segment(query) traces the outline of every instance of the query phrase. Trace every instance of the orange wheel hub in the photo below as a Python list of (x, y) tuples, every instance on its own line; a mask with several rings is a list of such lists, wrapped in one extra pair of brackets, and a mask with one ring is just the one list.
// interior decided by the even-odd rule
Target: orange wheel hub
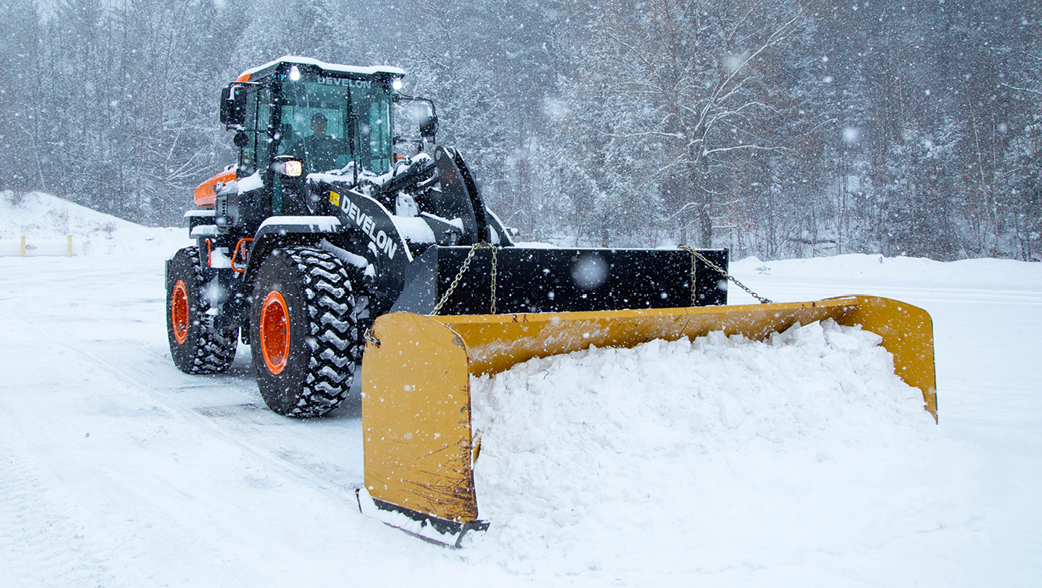
[(178, 280), (174, 287), (171, 300), (171, 310), (172, 328), (175, 339), (179, 345), (185, 343), (187, 339), (189, 322), (190, 318), (189, 311), (189, 305), (186, 286), (182, 280)]
[(266, 366), (272, 374), (279, 374), (286, 368), (290, 346), (290, 329), (287, 305), (280, 291), (272, 290), (265, 299), (261, 311), (259, 329), (261, 350)]

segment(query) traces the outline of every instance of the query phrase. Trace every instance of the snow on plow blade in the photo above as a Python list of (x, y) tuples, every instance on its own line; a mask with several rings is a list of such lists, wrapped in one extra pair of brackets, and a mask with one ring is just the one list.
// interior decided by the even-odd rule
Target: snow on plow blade
[(863, 296), (849, 296), (814, 302), (587, 312), (444, 316), (392, 313), (376, 320), (363, 362), (363, 414), (365, 486), (358, 491), (361, 511), (426, 539), (455, 547), (469, 530), (486, 530), (489, 523), (479, 520), (472, 468), (479, 442), (471, 431), (470, 376), (498, 373), (528, 359), (566, 353), (590, 347), (631, 347), (655, 339), (673, 340), (701, 336), (716, 330), (760, 340), (798, 323), (803, 325), (829, 318), (845, 326), (859, 326), (882, 337), (882, 345), (893, 355), (896, 374), (923, 393), (926, 409), (937, 419), (932, 320), (925, 310), (895, 300)]

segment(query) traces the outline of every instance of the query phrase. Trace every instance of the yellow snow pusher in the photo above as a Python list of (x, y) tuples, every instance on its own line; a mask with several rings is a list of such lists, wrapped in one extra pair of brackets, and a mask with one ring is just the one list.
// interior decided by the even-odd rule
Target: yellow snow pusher
[(590, 347), (630, 347), (655, 339), (695, 338), (716, 330), (760, 340), (798, 323), (803, 325), (829, 318), (842, 325), (861, 327), (882, 336), (882, 345), (893, 355), (896, 372), (906, 383), (922, 391), (926, 409), (937, 419), (932, 321), (926, 310), (884, 297), (848, 296), (813, 302), (582, 312), (433, 316), (404, 312), (391, 313), (378, 318), (367, 341), (362, 369), (365, 487), (357, 492), (361, 511), (426, 539), (457, 547), (468, 530), (486, 530), (488, 523), (479, 519), (472, 467), (481, 447), (471, 428), (470, 376), (498, 373), (528, 359), (566, 353)]

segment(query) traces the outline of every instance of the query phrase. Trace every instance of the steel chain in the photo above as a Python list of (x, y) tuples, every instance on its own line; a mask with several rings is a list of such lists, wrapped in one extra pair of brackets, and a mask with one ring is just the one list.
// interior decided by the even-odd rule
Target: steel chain
[(367, 328), (364, 333), (364, 339), (369, 343), (378, 348), (380, 347), (381, 343), (379, 339), (377, 339), (373, 333), (371, 328)]
[(686, 251), (692, 255), (692, 306), (696, 306), (696, 259), (701, 260), (712, 269), (718, 272), (728, 280), (736, 285), (755, 298), (762, 304), (770, 304), (772, 301), (757, 294), (743, 284), (718, 265), (713, 262), (692, 247), (686, 246), (679, 246), (680, 249)]
[(495, 245), (488, 244), (492, 251), (491, 291), (490, 307), (491, 311), (490, 314), (497, 315), (496, 300), (497, 274), (498, 255), (497, 257), (498, 249)]
[(446, 291), (429, 316), (436, 316), (441, 310), (444, 305), (449, 299), (468, 268), (476, 251), (482, 248), (490, 248), (492, 251), (491, 294), (491, 314), (496, 314), (496, 290), (497, 254), (497, 247), (486, 242), (481, 242), (473, 245), (455, 277)]

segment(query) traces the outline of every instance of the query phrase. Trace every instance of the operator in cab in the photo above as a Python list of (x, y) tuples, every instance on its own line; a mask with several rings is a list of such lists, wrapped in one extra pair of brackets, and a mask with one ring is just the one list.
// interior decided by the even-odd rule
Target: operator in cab
[(311, 119), (311, 135), (297, 140), (291, 149), (292, 153), (301, 158), (304, 163), (305, 173), (324, 172), (334, 169), (338, 157), (348, 154), (348, 147), (345, 142), (327, 135), (327, 117), (321, 113), (315, 113)]

